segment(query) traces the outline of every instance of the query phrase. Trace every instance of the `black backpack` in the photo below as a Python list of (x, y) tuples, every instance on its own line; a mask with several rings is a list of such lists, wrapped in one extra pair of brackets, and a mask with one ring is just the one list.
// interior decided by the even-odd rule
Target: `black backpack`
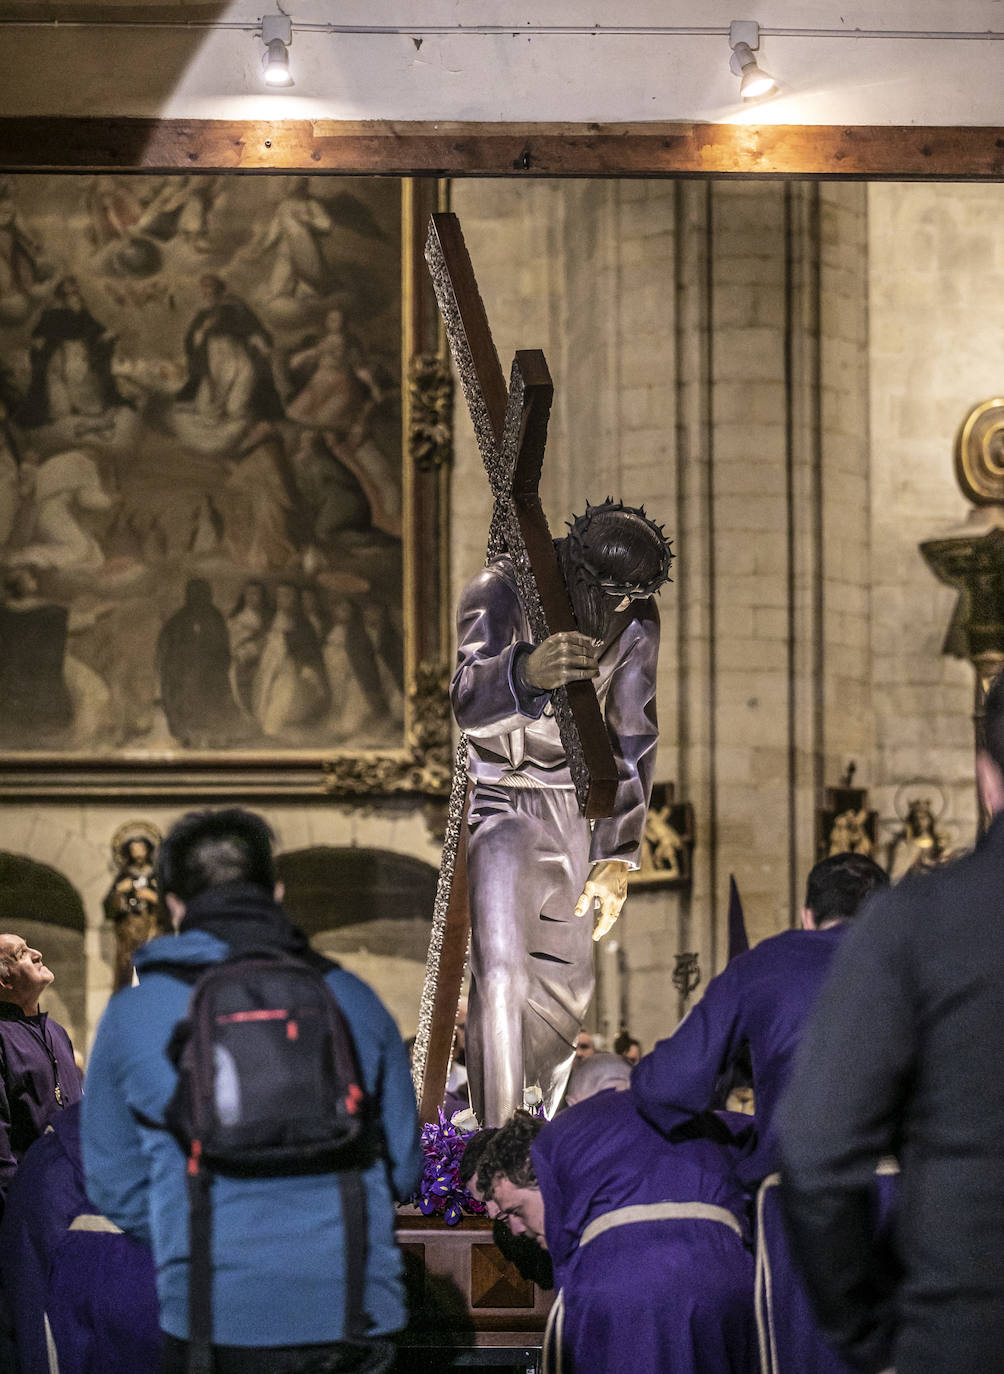
[(187, 1152), (190, 1236), (189, 1333), (191, 1374), (211, 1370), (211, 1185), (213, 1173), (248, 1177), (332, 1172), (341, 1191), (346, 1252), (346, 1340), (364, 1336), (363, 1292), (366, 1264), (365, 1196), (361, 1172), (379, 1156), (374, 1106), (365, 1090), (351, 1030), (321, 972), (334, 966), (313, 956), (307, 962), (275, 948), (245, 949), (200, 973), (193, 986), (187, 1018), (178, 1023), (166, 1052), (178, 1071), (177, 1087), (165, 1111), (165, 1124)]

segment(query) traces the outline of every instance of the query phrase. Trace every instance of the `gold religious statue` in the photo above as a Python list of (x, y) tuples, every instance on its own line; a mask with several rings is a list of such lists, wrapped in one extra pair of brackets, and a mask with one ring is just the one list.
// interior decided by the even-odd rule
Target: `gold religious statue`
[(952, 854), (951, 836), (938, 823), (944, 804), (944, 796), (940, 796), (936, 805), (930, 792), (931, 784), (925, 784), (926, 792), (910, 795), (907, 790), (908, 785), (899, 789), (896, 800), (896, 809), (903, 822), (902, 828), (894, 834), (888, 846), (886, 867), (892, 881), (896, 882), (908, 872), (933, 868), (947, 860)]
[(116, 942), (114, 987), (116, 991), (132, 982), (132, 956), (136, 949), (163, 931), (155, 868), (156, 849), (162, 837), (157, 827), (145, 822), (130, 822), (120, 828), (113, 837), (111, 847), (116, 870), (113, 884), (104, 901), (105, 916), (115, 923)]

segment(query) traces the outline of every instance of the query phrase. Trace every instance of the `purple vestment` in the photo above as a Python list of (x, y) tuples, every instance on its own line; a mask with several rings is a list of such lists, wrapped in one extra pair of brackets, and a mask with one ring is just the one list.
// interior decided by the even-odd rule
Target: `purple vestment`
[[(746, 1245), (743, 1192), (732, 1178), (726, 1148), (698, 1138), (669, 1144), (640, 1117), (628, 1093), (608, 1090), (566, 1110), (545, 1127), (532, 1147), (532, 1159), (544, 1200), (546, 1236), (559, 1294), (549, 1336), (549, 1360), (565, 1374), (751, 1374), (756, 1368), (756, 1342), (752, 1300), (753, 1262)], [(690, 1204), (685, 1213), (660, 1217), (648, 1212), (625, 1214), (624, 1208), (651, 1208), (660, 1204)]]
[(468, 820), (468, 882), (472, 926), (471, 987), (467, 1025), (467, 1062), (473, 1107), (483, 1124), (501, 1125), (523, 1101), (523, 1086), (539, 1086), (548, 1117), (557, 1110), (573, 1060), (575, 1040), (593, 991), (591, 920), (574, 917), (574, 908), (593, 863), (617, 858), (636, 868), (653, 775), (658, 734), (654, 703), (659, 637), (658, 611), (652, 598), (638, 600), (612, 620), (608, 639), (598, 652), (599, 675), (595, 683), (619, 771), (614, 815), (589, 823), (578, 812), (572, 780), (547, 691), (534, 690), (524, 681), (523, 664), (533, 645), (509, 558), (494, 561), (465, 588), (458, 611), (458, 665), (450, 687), (454, 715), (469, 737), (468, 770), (473, 785)]
[(846, 930), (844, 923), (821, 930), (790, 930), (763, 941), (732, 960), (724, 971), (710, 982), (703, 995), (671, 1037), (660, 1041), (632, 1072), (631, 1093), (644, 1117), (667, 1134), (711, 1105), (716, 1080), (745, 1040), (749, 1046), (753, 1077), (757, 1145), (738, 1166), (739, 1177), (752, 1189), (777, 1167), (777, 1150), (773, 1129), (773, 1115), (786, 1086), (803, 1028)]
[(10, 1188), (0, 1236), (0, 1274), (15, 1326), (20, 1374), (50, 1374), (45, 1324), (58, 1355), (60, 1374), (130, 1374), (159, 1368), (160, 1340), (153, 1260), (148, 1247), (112, 1228), (99, 1216), (85, 1194), (79, 1135), (79, 1103), (57, 1115), (54, 1126), (29, 1149)]
[[(15, 1004), (0, 1002), (0, 1152), (0, 1193), (5, 1192), (24, 1153), (61, 1109), (79, 1100), (81, 1096), (81, 1078), (74, 1060), (72, 1046), (66, 1031), (43, 1012), (28, 1017)], [(61, 1100), (57, 1100), (56, 1089), (57, 1081)]]
[[(772, 1174), (761, 1184), (757, 1201), (756, 1310), (762, 1374), (855, 1374), (856, 1367), (844, 1360), (823, 1338), (802, 1276), (794, 1260), (783, 1218), (778, 1174)], [(876, 1175), (873, 1193), (873, 1245), (885, 1245), (890, 1237), (898, 1187), (898, 1171), (893, 1167), (882, 1167)]]

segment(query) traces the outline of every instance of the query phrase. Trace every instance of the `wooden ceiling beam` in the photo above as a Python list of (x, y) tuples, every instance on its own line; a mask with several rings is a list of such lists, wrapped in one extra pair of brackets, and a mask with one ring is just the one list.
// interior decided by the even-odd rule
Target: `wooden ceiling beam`
[(1004, 176), (1004, 128), (944, 126), (809, 126), (694, 124), (521, 124), (304, 121), (249, 121), (113, 118), (18, 117), (0, 119), (0, 168), (7, 171), (217, 171), (459, 176), (748, 176), (852, 179), (997, 180)]

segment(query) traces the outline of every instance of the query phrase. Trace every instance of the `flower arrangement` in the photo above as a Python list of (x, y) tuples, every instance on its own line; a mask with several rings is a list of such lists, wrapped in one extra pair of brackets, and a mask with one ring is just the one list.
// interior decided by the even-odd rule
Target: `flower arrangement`
[(468, 1141), (473, 1133), (460, 1130), (448, 1121), (440, 1107), (437, 1121), (423, 1125), (421, 1141), (425, 1161), (418, 1191), (414, 1200), (423, 1215), (442, 1213), (447, 1225), (457, 1225), (464, 1213), (481, 1214), (485, 1212), (485, 1205), (474, 1198), (459, 1179), (459, 1166)]

